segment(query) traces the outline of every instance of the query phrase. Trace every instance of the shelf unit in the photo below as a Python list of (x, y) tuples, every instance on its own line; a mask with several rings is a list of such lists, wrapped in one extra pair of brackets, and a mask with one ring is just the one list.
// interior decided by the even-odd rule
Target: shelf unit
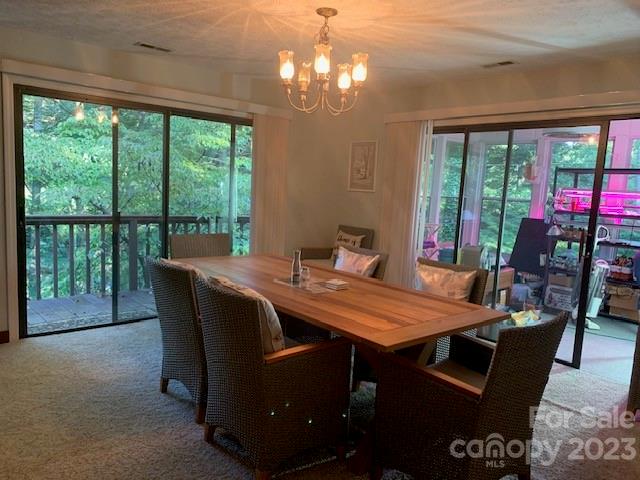
[[(616, 239), (621, 231), (640, 229), (640, 214), (634, 214), (635, 210), (640, 211), (640, 205), (625, 205), (621, 202), (622, 213), (608, 213), (599, 211), (597, 224), (607, 227), (612, 235), (612, 239), (598, 242), (598, 249), (595, 253), (602, 253), (599, 249), (603, 247), (610, 249), (604, 257), (608, 261), (614, 258), (619, 250), (640, 250), (640, 240)], [(589, 209), (573, 211), (564, 209), (555, 209), (555, 201), (553, 216), (554, 222), (562, 227), (578, 227), (587, 229), (590, 213)], [(559, 189), (558, 180), (560, 176), (573, 176), (572, 185), (568, 185), (562, 188), (572, 190), (586, 190), (580, 186), (580, 176), (595, 176), (595, 169), (573, 168), (558, 168), (554, 174), (553, 191), (555, 200)], [(640, 176), (640, 169), (630, 168), (605, 168), (603, 172), (604, 176), (613, 175)], [(628, 287), (634, 289), (640, 289), (640, 282), (635, 280), (621, 280), (609, 277), (605, 280), (608, 285)], [(635, 196), (635, 191), (629, 194), (610, 192), (614, 198), (640, 199), (640, 190)], [(620, 319), (624, 318), (617, 315), (610, 315), (601, 309), (600, 314)], [(559, 272), (571, 277), (570, 272)], [(603, 308), (608, 311), (608, 305), (603, 304)], [(554, 273), (553, 269), (549, 269), (549, 273)], [(558, 240), (565, 240), (561, 236)], [(640, 180), (637, 187), (640, 189)], [(594, 253), (594, 262), (597, 257)], [(579, 207), (585, 208), (584, 204)]]

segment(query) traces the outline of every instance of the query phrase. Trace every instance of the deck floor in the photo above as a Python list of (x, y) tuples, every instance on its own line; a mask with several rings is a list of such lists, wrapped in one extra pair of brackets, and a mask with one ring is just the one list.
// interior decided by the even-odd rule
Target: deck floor
[[(92, 294), (83, 294), (71, 297), (31, 300), (27, 301), (28, 335), (53, 332), (89, 326), (112, 324), (112, 296), (103, 297)], [(123, 321), (156, 316), (154, 297), (150, 290), (138, 290), (119, 293), (118, 306), (118, 320)]]

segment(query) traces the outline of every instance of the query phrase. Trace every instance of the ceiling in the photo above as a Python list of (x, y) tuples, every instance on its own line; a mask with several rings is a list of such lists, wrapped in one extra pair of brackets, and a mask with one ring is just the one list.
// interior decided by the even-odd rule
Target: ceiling
[[(333, 61), (347, 61), (355, 50), (370, 53), (370, 78), (378, 81), (417, 84), (454, 76), (485, 72), (483, 65), (508, 60), (518, 63), (501, 70), (528, 68), (541, 65), (602, 59), (608, 56), (640, 52), (640, 0), (351, 0), (344, 2), (297, 0), (53, 0), (0, 0), (0, 26), (22, 29), (121, 50), (176, 57), (181, 60), (214, 66), (226, 72), (277, 78), (277, 50), (288, 48), (307, 58), (311, 57), (313, 37), (323, 22), (314, 9), (325, 4), (339, 8), (339, 15), (330, 20)], [(134, 46), (137, 41), (171, 49), (171, 53), (153, 52)]]

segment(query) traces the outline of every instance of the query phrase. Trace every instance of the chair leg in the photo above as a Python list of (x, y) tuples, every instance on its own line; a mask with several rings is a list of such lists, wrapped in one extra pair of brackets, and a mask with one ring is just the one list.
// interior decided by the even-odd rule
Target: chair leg
[(210, 443), (214, 442), (213, 441), (215, 432), (217, 428), (216, 426), (213, 426), (205, 422), (204, 427), (204, 438), (205, 442)]
[(160, 381), (160, 389), (161, 393), (166, 393), (167, 391), (167, 390), (169, 379), (165, 378), (161, 378)]
[(204, 422), (206, 413), (206, 404), (198, 404), (196, 405), (195, 416), (195, 422), (199, 424), (201, 424)]
[(255, 471), (255, 479), (258, 480), (271, 480), (271, 472), (257, 469)]

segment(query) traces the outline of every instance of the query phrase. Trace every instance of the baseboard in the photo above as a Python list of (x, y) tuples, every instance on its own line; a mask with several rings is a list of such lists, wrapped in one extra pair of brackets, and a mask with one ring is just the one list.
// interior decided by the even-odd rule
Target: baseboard
[(0, 344), (9, 342), (9, 332), (8, 330), (6, 331), (0, 331)]

